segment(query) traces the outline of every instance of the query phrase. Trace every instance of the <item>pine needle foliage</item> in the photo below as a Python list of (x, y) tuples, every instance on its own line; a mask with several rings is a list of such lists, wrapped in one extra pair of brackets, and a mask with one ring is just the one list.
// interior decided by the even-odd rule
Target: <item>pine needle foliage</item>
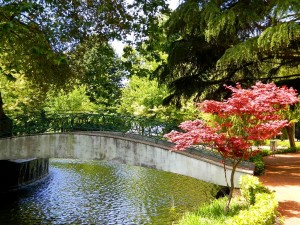
[[(268, 0), (264, 1), (258, 0), (247, 1), (241, 0), (183, 0), (181, 4), (171, 15), (165, 25), (166, 34), (171, 43), (169, 45), (167, 62), (157, 69), (157, 75), (160, 80), (168, 84), (171, 91), (170, 96), (165, 99), (165, 103), (180, 102), (180, 98), (195, 98), (195, 100), (210, 99), (221, 99), (226, 98), (228, 94), (223, 87), (224, 84), (230, 85), (237, 82), (246, 87), (252, 85), (257, 81), (274, 82), (283, 85), (288, 85), (292, 83), (294, 88), (300, 89), (299, 82), (292, 82), (299, 77), (300, 49), (300, 2), (295, 0)], [(290, 73), (286, 71), (295, 71)]]

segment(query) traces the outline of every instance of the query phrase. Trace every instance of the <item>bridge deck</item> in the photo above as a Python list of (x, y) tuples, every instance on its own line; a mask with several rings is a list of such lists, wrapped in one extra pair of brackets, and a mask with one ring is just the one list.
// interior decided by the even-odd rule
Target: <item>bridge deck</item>
[[(202, 180), (217, 184), (227, 186), (224, 176), (224, 165), (221, 158), (210, 152), (209, 154), (203, 149), (190, 149), (186, 151), (170, 151), (173, 144), (169, 142), (133, 134), (114, 132), (70, 132), (68, 133), (46, 133), (38, 135), (23, 136), (0, 139), (0, 144), (1, 148), (0, 155), (0, 159), (12, 159), (38, 157), (41, 158), (68, 158), (106, 160), (132, 165), (152, 168), (171, 172), (189, 176)], [(236, 176), (235, 185), (238, 186), (240, 176), (244, 174), (253, 174), (253, 164), (249, 163), (243, 165), (237, 169)], [(231, 165), (226, 165), (227, 177), (230, 177), (231, 169)]]

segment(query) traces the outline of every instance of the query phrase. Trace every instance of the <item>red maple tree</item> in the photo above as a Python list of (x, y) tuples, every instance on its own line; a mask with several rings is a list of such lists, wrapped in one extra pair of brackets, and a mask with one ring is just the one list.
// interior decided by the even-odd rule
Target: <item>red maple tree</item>
[(277, 87), (274, 83), (264, 84), (258, 81), (255, 85), (248, 89), (244, 89), (238, 84), (234, 87), (230, 86), (226, 86), (232, 93), (231, 97), (221, 102), (212, 100), (207, 100), (198, 104), (199, 111), (210, 114), (210, 119), (202, 120), (186, 121), (180, 124), (179, 128), (183, 131), (182, 132), (172, 131), (164, 136), (176, 144), (173, 150), (184, 150), (193, 145), (207, 145), (219, 152), (222, 157), (225, 166), (226, 159), (229, 160), (232, 167), (232, 172), (230, 178), (230, 191), (226, 208), (228, 212), (234, 188), (234, 176), (236, 169), (240, 162), (247, 159), (258, 151), (252, 151), (252, 146), (258, 141), (269, 139), (274, 137), (280, 133), (283, 127), (289, 126), (289, 122), (282, 117), (281, 110), (289, 110), (289, 106), (298, 102), (297, 92), (293, 88), (281, 87)]

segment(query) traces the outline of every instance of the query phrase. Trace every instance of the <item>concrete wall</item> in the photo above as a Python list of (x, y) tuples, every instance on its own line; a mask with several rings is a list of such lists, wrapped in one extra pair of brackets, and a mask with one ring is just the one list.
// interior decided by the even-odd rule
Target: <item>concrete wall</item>
[[(133, 137), (123, 136), (115, 136), (116, 133), (102, 132), (78, 132), (76, 133), (44, 134), (32, 136), (17, 137), (0, 139), (0, 159), (23, 159), (36, 157), (39, 158), (71, 158), (87, 160), (106, 160), (130, 165), (146, 167), (170, 172), (188, 176), (215, 184), (226, 186), (223, 163), (197, 157), (186, 152), (179, 152), (169, 151), (170, 147), (164, 144), (152, 142), (145, 140), (139, 140)], [(238, 182), (241, 175), (248, 174), (253, 174), (252, 170), (237, 169), (235, 177), (235, 186), (238, 187)], [(227, 168), (227, 177), (230, 177), (231, 169)]]
[(9, 191), (17, 190), (27, 185), (38, 181), (48, 175), (48, 171), (49, 159), (42, 159), (32, 158), (34, 159), (20, 160), (0, 160), (0, 193), (2, 194)]

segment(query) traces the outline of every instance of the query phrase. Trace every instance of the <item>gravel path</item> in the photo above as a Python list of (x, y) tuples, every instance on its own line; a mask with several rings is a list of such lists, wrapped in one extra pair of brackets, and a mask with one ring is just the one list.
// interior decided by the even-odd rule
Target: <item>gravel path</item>
[(260, 181), (266, 186), (270, 189), (275, 192), (276, 197), (279, 202), (279, 206), (278, 210), (284, 218), (284, 225), (300, 225), (300, 153), (290, 153), (288, 154), (279, 154), (275, 156), (269, 156), (264, 158), (266, 165), (266, 169), (265, 174), (259, 177)]

